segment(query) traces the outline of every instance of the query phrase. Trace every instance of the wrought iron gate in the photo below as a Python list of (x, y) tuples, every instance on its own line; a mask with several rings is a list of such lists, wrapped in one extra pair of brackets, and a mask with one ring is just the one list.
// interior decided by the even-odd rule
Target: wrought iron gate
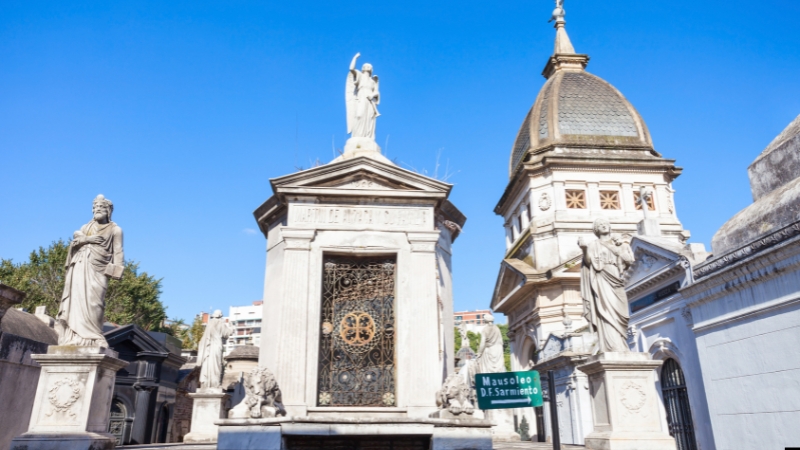
[(697, 448), (694, 432), (693, 423), (684, 376), (681, 368), (674, 359), (667, 359), (664, 363), (661, 372), (661, 383), (670, 435), (674, 437), (676, 441), (677, 450), (696, 450)]
[(395, 257), (368, 257), (360, 258), (336, 256), (326, 256), (324, 260), (319, 361), (318, 406), (382, 406), (387, 407), (395, 405), (395, 322), (394, 309), (395, 287)]
[(119, 401), (115, 399), (111, 406), (108, 432), (115, 437), (116, 445), (123, 445), (125, 422), (125, 420), (127, 413), (125, 406)]

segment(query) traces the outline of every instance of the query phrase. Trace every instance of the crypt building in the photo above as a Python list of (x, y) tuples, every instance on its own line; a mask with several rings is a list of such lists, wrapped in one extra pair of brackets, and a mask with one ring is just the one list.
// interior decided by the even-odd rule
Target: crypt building
[[(566, 31), (563, 14), (557, 16), (555, 48), (542, 73), (546, 80), (523, 122), (512, 147), (509, 164), (509, 182), (494, 211), (505, 219), (506, 247), (491, 302), (491, 309), (507, 315), (512, 349), (512, 370), (556, 370), (557, 397), (563, 443), (583, 444), (583, 437), (593, 429), (586, 375), (574, 368), (590, 355), (591, 340), (587, 334), (580, 291), (580, 265), (582, 254), (577, 242), (580, 237), (594, 239), (593, 220), (602, 217), (609, 219), (613, 232), (629, 242), (639, 229), (664, 246), (684, 249), (690, 235), (678, 219), (674, 203), (672, 183), (680, 174), (682, 169), (656, 151), (645, 121), (630, 102), (610, 83), (586, 71), (589, 55), (576, 53)], [(539, 440), (544, 440), (550, 417), (545, 408), (538, 408), (534, 417), (527, 417), (535, 425)], [(643, 201), (638, 201), (642, 188), (653, 193)], [(649, 217), (656, 229), (644, 227), (643, 217)], [(528, 411), (519, 410), (517, 415), (529, 415)], [(641, 211), (644, 203), (649, 211)]]

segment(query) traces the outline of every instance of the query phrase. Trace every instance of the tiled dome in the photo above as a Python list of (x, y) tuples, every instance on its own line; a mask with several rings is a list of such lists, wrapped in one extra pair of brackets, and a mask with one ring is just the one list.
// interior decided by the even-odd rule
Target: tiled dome
[(543, 73), (548, 79), (539, 93), (534, 104), (524, 120), (513, 146), (510, 163), (510, 177), (529, 153), (554, 146), (571, 145), (601, 148), (618, 147), (631, 148), (652, 147), (652, 142), (646, 126), (640, 115), (622, 94), (608, 82), (584, 70), (589, 57), (575, 53), (564, 28), (563, 10), (553, 12), (557, 30), (555, 50)]

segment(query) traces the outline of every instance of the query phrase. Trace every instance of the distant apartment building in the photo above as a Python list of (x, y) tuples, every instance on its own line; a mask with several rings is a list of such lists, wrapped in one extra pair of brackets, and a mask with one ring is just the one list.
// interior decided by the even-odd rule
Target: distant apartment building
[(226, 344), (225, 353), (228, 354), (237, 346), (244, 345), (249, 345), (260, 346), (262, 319), (262, 307), (263, 301), (258, 300), (247, 306), (232, 306), (229, 310), (229, 315), (226, 319), (234, 327), (235, 331), (229, 338)]
[(462, 323), (463, 323), (467, 330), (479, 334), (485, 324), (483, 317), (486, 314), (493, 315), (492, 311), (487, 309), (488, 310), (463, 311), (454, 313), (454, 321), (457, 326)]

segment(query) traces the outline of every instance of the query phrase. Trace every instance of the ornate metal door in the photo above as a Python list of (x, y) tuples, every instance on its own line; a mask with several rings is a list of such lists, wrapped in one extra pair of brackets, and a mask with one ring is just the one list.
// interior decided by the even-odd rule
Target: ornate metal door
[(326, 256), (324, 260), (322, 302), (321, 306), (318, 391), (318, 406), (395, 406), (395, 321), (394, 310), (395, 288), (395, 257), (368, 257), (360, 258), (336, 256)]
[(674, 437), (676, 441), (677, 450), (697, 450), (694, 433), (693, 422), (684, 375), (681, 368), (674, 359), (667, 359), (664, 363), (661, 372), (661, 384), (670, 435)]
[(127, 412), (125, 406), (119, 401), (115, 399), (111, 406), (109, 428), (108, 432), (115, 437), (116, 445), (122, 445), (123, 443), (126, 413)]

